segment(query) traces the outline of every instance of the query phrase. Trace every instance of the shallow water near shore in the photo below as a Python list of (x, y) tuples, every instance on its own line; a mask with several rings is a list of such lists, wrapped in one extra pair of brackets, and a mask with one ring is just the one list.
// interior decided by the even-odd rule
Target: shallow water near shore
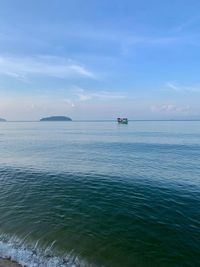
[(119, 125), (114, 122), (58, 122), (0, 123), (0, 257), (7, 257), (23, 265), (30, 266), (87, 266), (104, 267), (183, 266), (198, 266), (200, 259), (199, 251), (200, 243), (200, 209), (200, 122), (131, 122), (127, 125)]

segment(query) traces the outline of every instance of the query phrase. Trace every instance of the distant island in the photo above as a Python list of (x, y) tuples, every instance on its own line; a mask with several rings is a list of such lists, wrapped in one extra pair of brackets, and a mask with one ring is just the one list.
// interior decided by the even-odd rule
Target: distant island
[(72, 119), (68, 117), (64, 116), (52, 116), (50, 117), (46, 117), (39, 120), (41, 121), (72, 121)]
[(6, 120), (2, 118), (0, 118), (0, 122), (6, 122)]

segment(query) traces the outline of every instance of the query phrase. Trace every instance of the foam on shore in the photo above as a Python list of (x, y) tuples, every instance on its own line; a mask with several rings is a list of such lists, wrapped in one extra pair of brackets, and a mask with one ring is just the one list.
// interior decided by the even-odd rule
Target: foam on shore
[(90, 266), (91, 267), (95, 265), (88, 264), (77, 256), (76, 257), (73, 253), (69, 253), (63, 257), (55, 256), (51, 249), (54, 244), (44, 249), (37, 248), (37, 241), (33, 249), (17, 238), (15, 237), (8, 238), (7, 236), (1, 235), (0, 238), (0, 267), (21, 267), (19, 266), (33, 267), (86, 267)]

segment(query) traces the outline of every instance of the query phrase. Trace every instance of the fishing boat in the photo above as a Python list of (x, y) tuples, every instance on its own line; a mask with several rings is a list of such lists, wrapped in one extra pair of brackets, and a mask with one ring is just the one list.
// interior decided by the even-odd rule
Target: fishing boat
[(128, 124), (128, 119), (126, 118), (117, 118), (118, 123), (121, 124)]

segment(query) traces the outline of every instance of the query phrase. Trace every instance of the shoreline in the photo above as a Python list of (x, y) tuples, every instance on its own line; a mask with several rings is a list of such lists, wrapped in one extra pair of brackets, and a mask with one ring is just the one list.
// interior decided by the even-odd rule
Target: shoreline
[(0, 258), (0, 267), (22, 267), (22, 265), (18, 264), (18, 263), (6, 258)]

